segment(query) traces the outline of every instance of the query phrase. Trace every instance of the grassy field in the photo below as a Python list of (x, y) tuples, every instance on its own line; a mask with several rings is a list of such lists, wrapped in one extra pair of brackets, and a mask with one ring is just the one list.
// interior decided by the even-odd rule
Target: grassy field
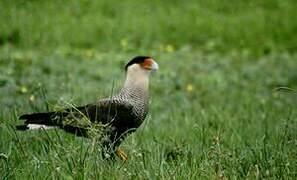
[[(188, 1), (184, 3), (177, 1), (86, 1), (30, 1), (2, 0), (0, 7), (0, 179), (211, 179), (295, 179), (297, 174), (297, 92), (297, 56), (297, 37), (296, 4), (294, 0), (238, 1)], [(119, 161), (104, 161), (101, 157), (100, 149), (95, 139), (84, 139), (67, 134), (60, 130), (21, 132), (16, 132), (12, 127), (20, 123), (17, 118), (22, 113), (52, 110), (74, 104), (80, 105), (92, 102), (99, 98), (109, 96), (114, 81), (116, 91), (119, 90), (124, 79), (123, 65), (138, 54), (151, 55), (159, 63), (160, 71), (151, 77), (150, 90), (151, 98), (149, 115), (146, 121), (136, 133), (128, 137), (121, 146), (130, 157), (126, 163)], [(277, 91), (276, 87), (290, 87), (294, 91)]]

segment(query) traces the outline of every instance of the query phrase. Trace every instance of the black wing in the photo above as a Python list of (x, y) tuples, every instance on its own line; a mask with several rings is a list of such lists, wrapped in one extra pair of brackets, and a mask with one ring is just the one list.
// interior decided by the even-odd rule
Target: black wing
[(120, 102), (112, 99), (110, 100), (102, 100), (98, 102), (93, 104), (89, 104), (85, 106), (76, 107), (65, 109), (61, 111), (41, 113), (27, 114), (20, 116), (19, 119), (25, 120), (24, 125), (17, 126), (17, 130), (25, 130), (28, 124), (37, 124), (49, 126), (58, 126), (68, 132), (83, 136), (87, 136), (87, 129), (90, 125), (90, 123), (96, 123), (107, 124), (116, 128), (122, 131), (123, 130), (131, 128), (134, 128), (135, 124), (137, 118), (133, 112), (133, 106), (126, 102), (122, 101)]

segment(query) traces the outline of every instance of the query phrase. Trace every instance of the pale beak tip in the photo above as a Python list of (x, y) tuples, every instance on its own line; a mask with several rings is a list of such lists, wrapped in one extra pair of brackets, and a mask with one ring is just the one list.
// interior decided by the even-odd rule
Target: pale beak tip
[(158, 64), (155, 62), (154, 62), (151, 67), (152, 67), (153, 72), (154, 71), (157, 71), (159, 68)]

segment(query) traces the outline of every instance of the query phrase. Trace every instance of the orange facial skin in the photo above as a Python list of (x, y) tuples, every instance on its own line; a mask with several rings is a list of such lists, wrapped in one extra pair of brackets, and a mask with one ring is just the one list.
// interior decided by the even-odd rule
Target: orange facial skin
[(152, 68), (152, 64), (154, 63), (154, 60), (150, 58), (146, 59), (145, 60), (141, 65), (144, 69), (149, 70), (153, 69)]

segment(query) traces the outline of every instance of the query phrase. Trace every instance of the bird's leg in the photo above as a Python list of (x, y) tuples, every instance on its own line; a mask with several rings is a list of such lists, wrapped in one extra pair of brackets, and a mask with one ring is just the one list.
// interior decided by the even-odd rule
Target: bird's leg
[(118, 133), (113, 133), (115, 134), (110, 135), (108, 139), (109, 140), (104, 141), (102, 145), (103, 145), (102, 154), (103, 158), (106, 159), (114, 159), (115, 154), (116, 155), (124, 162), (128, 160), (128, 156), (126, 154), (122, 149), (118, 148), (121, 143), (123, 140), (125, 136), (122, 135), (122, 137), (119, 136)]
[(126, 162), (128, 160), (128, 156), (126, 154), (122, 149), (118, 148), (116, 151), (116, 155), (124, 162)]
[(120, 135), (119, 137), (117, 133), (113, 140), (114, 150), (116, 151), (114, 151), (117, 156), (124, 162), (126, 162), (128, 159), (128, 157), (126, 153), (120, 148), (119, 147), (121, 143), (124, 139), (126, 135), (124, 133), (120, 133)]
[(112, 148), (109, 143), (109, 145), (104, 145), (103, 149), (102, 150), (102, 157), (107, 160), (109, 159), (110, 160), (111, 158), (113, 161), (116, 154), (123, 162), (126, 162), (128, 160), (128, 156), (126, 154), (121, 148), (117, 148), (118, 149), (114, 150), (115, 148)]
[(119, 146), (121, 141), (116, 141), (113, 139), (113, 141), (110, 141), (111, 138), (103, 142), (102, 147), (102, 157), (107, 160), (114, 160), (116, 154), (122, 161), (126, 162), (125, 161), (129, 158), (128, 157), (124, 151), (117, 146)]

